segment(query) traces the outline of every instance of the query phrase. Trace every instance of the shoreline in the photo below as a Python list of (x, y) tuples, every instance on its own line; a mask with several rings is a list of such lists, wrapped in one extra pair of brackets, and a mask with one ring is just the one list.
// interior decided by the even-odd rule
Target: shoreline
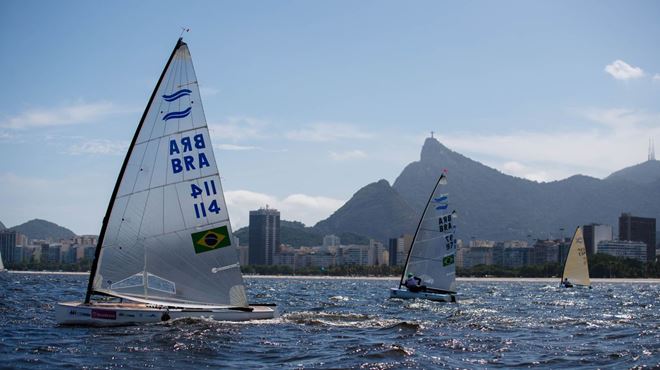
[[(309, 275), (256, 275), (246, 274), (242, 277), (249, 279), (291, 279), (300, 280), (304, 279), (309, 280), (369, 280), (392, 281), (399, 281), (399, 276), (331, 276)], [(547, 278), (543, 277), (539, 278), (527, 277), (459, 277), (455, 280), (459, 282), (520, 282), (543, 283), (559, 283), (559, 278)], [(660, 283), (660, 278), (594, 278), (590, 280), (594, 283), (649, 283), (656, 284)], [(74, 275), (89, 275), (89, 272), (44, 271), (15, 271), (5, 270), (11, 274)]]

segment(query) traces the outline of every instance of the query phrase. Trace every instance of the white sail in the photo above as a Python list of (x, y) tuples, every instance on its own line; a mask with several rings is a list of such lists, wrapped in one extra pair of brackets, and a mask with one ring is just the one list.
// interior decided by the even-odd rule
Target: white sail
[(566, 260), (562, 277), (562, 282), (566, 277), (570, 283), (585, 286), (591, 286), (590, 282), (587, 258), (587, 253), (584, 241), (582, 227), (578, 227), (575, 232), (569, 250)]
[(0, 271), (3, 271), (5, 269), (4, 266), (2, 259), (2, 255), (0, 251)]
[(100, 242), (91, 292), (145, 300), (218, 305), (245, 306), (247, 302), (237, 254), (218, 170), (201, 101), (197, 80), (187, 44), (179, 41), (154, 92), (137, 131), (110, 208)]
[(440, 177), (425, 208), (412, 243), (400, 284), (403, 284), (404, 280), (409, 273), (420, 278), (429, 291), (455, 292), (455, 259), (456, 245), (454, 220), (456, 215), (455, 211), (450, 211), (449, 204), (449, 196), (446, 192), (447, 177), (444, 172)]

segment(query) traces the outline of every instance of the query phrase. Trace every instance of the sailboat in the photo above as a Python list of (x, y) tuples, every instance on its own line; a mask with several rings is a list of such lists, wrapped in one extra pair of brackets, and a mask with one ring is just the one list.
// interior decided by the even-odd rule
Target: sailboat
[[(455, 256), (456, 250), (455, 225), (456, 211), (449, 211), (448, 194), (444, 193), (447, 182), (447, 173), (443, 171), (436, 183), (419, 222), (405, 264), (398, 288), (390, 288), (390, 298), (412, 299), (419, 298), (437, 301), (456, 302), (455, 279)], [(420, 278), (419, 285), (416, 289), (407, 288), (405, 283), (408, 278)]]
[(241, 321), (277, 317), (276, 306), (248, 304), (245, 288), (218, 170), (201, 101), (199, 89), (188, 45), (179, 38), (156, 85), (139, 123), (120, 171), (102, 224), (84, 302), (60, 302), (56, 307), (56, 322), (63, 324), (106, 326), (149, 323), (187, 317), (201, 317), (219, 320)]
[(591, 284), (589, 274), (586, 248), (584, 242), (582, 227), (577, 227), (569, 248), (568, 254), (566, 258), (560, 286), (568, 288), (577, 287), (586, 287), (591, 288)]

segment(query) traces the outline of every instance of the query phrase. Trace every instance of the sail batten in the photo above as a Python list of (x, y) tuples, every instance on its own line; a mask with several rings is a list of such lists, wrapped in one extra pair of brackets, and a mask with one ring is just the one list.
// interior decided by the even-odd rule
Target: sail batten
[(105, 221), (90, 282), (90, 290), (116, 296), (137, 297), (151, 301), (200, 303), (210, 305), (247, 306), (247, 300), (240, 269), (226, 266), (238, 266), (238, 255), (231, 228), (218, 169), (201, 102), (197, 81), (187, 45), (179, 40), (154, 91), (136, 132), (116, 186)]

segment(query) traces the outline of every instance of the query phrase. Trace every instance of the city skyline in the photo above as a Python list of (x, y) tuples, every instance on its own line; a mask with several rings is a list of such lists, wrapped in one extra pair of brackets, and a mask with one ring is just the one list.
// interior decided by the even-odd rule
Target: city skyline
[(246, 225), (248, 211), (268, 204), (282, 211), (286, 218), (312, 224), (330, 215), (362, 186), (382, 178), (392, 182), (407, 163), (417, 160), (423, 140), (431, 131), (451, 149), (508, 174), (540, 181), (558, 180), (578, 173), (599, 177), (646, 160), (649, 141), (660, 138), (660, 53), (656, 48), (660, 27), (655, 18), (660, 6), (653, 2), (581, 2), (482, 4), (478, 7), (430, 2), (406, 6), (392, 2), (279, 3), (271, 4), (197, 2), (188, 7), (183, 17), (174, 2), (117, 5), (73, 2), (57, 4), (10, 1), (0, 4), (4, 45), (13, 55), (0, 62), (9, 72), (2, 93), (0, 123), (0, 183), (1, 221), (10, 227), (40, 217), (71, 228), (78, 234), (97, 234), (125, 151), (156, 80), (183, 25), (192, 30), (184, 35), (193, 55), (232, 221), (236, 229)]

